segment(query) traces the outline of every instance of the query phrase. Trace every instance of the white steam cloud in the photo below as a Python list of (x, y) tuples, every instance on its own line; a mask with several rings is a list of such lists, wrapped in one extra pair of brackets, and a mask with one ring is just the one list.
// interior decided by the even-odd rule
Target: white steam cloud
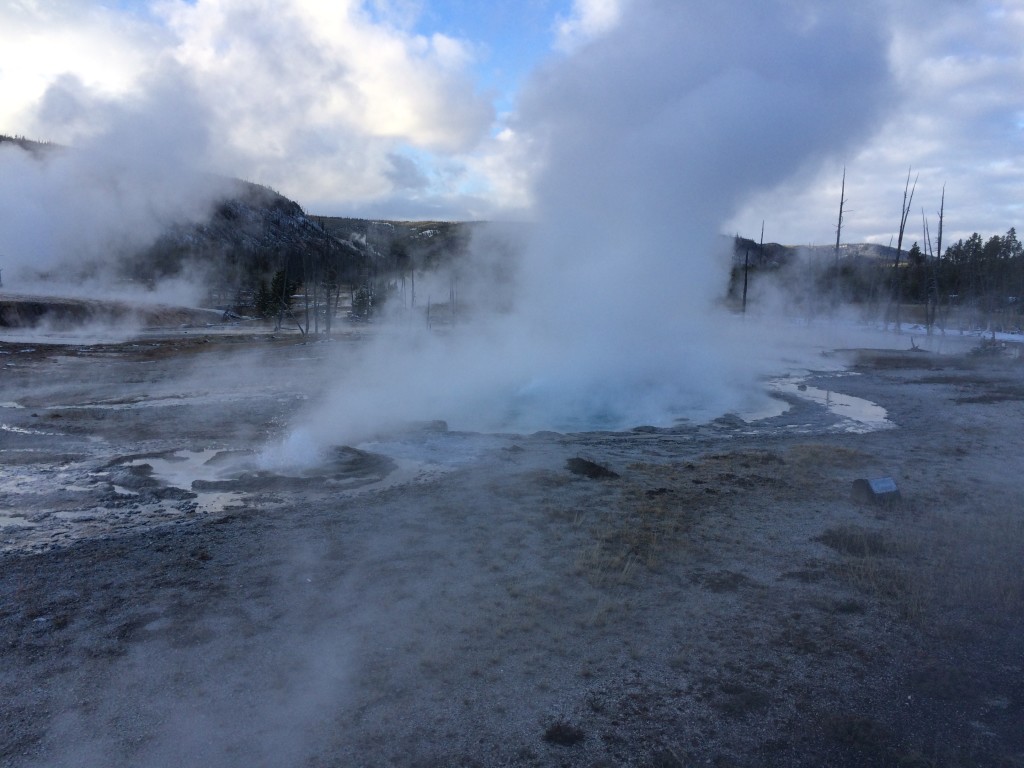
[(679, 416), (711, 416), (752, 405), (757, 379), (775, 364), (716, 302), (724, 293), (730, 259), (721, 255), (720, 227), (752, 193), (778, 183), (794, 172), (865, 137), (878, 115), (889, 86), (885, 41), (868, 4), (853, 9), (810, 2), (714, 3), (645, 0), (633, 3), (614, 28), (539, 72), (526, 92), (516, 128), (541, 155), (544, 167), (535, 190), (539, 223), (521, 268), (515, 312), (481, 319), (450, 334), (397, 341), (393, 336), (374, 346), (350, 370), (329, 404), (293, 433), (282, 449), (286, 461), (307, 458), (322, 444), (355, 440), (411, 419), (445, 419), (455, 428), (524, 429), (620, 428), (641, 424), (669, 425)]
[[(172, 224), (205, 219), (213, 202), (230, 189), (230, 180), (207, 173), (212, 158), (207, 115), (184, 74), (173, 66), (151, 76), (143, 93), (132, 99), (107, 100), (90, 90), (73, 76), (62, 77), (49, 88), (41, 104), (40, 115), (77, 136), (76, 146), (29, 152), (10, 142), (0, 143), (0, 251), (8, 289), (27, 287), (35, 275), (47, 274), (51, 281), (81, 281), (84, 276), (105, 277), (104, 272), (117, 259), (149, 245)], [(46, 290), (59, 291), (52, 283)]]

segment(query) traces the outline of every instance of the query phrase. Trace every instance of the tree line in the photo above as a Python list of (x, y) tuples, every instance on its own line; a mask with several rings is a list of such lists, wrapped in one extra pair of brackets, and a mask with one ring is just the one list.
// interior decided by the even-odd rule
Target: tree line
[(924, 248), (917, 240), (901, 255), (891, 246), (843, 245), (838, 259), (833, 257), (833, 247), (798, 248), (735, 238), (729, 298), (739, 310), (745, 276), (754, 283), (772, 274), (785, 278), (776, 281), (796, 312), (808, 315), (826, 314), (840, 305), (854, 305), (867, 317), (895, 323), (897, 306), (903, 305), (905, 320), (933, 327), (1012, 331), (1024, 328), (1024, 246), (1013, 226), (1005, 234), (986, 237), (977, 233), (948, 245), (940, 255), (931, 253), (926, 239)]

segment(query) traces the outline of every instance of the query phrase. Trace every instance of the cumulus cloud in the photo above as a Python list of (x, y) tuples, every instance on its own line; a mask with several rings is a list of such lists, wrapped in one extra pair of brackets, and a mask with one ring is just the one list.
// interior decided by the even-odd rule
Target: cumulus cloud
[(423, 37), (377, 21), (354, 0), (328, 4), (304, 0), (273, 4), (258, 0), (201, 0), (194, 4), (179, 2), (164, 6), (163, 13), (178, 42), (172, 53), (182, 66), (195, 74), (214, 110), (217, 130), (238, 157), (237, 162), (258, 178), (293, 194), (355, 201), (387, 195), (394, 181), (393, 153), (401, 144), (446, 155), (468, 150), (485, 135), (493, 116), (488, 102), (477, 94), (465, 68), (469, 53), (459, 41), (440, 35)]
[[(488, 99), (477, 91), (468, 69), (473, 57), (469, 45), (444, 34), (420, 35), (407, 25), (416, 12), (416, 3), (386, 3), (243, 0), (156, 0), (145, 19), (103, 9), (87, 11), (74, 2), (43, 9), (34, 4), (6, 4), (0, 11), (0, 80), (6, 89), (2, 130), (72, 143), (90, 131), (87, 104), (129, 98), (148, 85), (147, 74), (173, 63), (206, 109), (207, 127), (220, 145), (215, 169), (265, 183), (299, 199), (332, 200), (335, 207), (391, 196), (409, 176), (395, 173), (394, 157), (406, 147), (445, 159), (471, 152), (487, 136), (494, 114)], [(49, 44), (40, 46), (54, 61), (42, 62), (26, 42), (45, 36)], [(65, 51), (54, 51), (53, 38), (63, 41)]]

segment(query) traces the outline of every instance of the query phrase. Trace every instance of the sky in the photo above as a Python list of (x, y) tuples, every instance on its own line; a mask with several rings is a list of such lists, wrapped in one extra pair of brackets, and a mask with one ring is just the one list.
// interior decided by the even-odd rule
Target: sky
[[(575, 63), (600, 60), (610, 41), (633, 34), (657, 5), (637, 0), (338, 0), (4, 0), (0, 5), (0, 132), (78, 146), (105, 142), (157, 153), (169, 146), (208, 170), (268, 185), (299, 202), (309, 213), (407, 219), (519, 219), (535, 217), (545, 200), (546, 134), (557, 129), (550, 84), (566, 71), (587, 72)], [(881, 0), (863, 3), (857, 15), (878, 28), (865, 59), (884, 67), (886, 78), (867, 101), (850, 100), (867, 118), (846, 131), (834, 117), (845, 110), (842, 91), (814, 101), (787, 98), (786, 78), (801, 79), (785, 52), (766, 45), (759, 60), (739, 55), (733, 71), (715, 70), (708, 85), (760, 77), (761, 90), (726, 89), (739, 100), (726, 121), (684, 123), (672, 142), (716, 145), (733, 140), (736, 152), (718, 151), (714, 157), (743, 156), (745, 163), (765, 166), (712, 211), (718, 232), (758, 237), (763, 220), (766, 241), (794, 244), (833, 243), (843, 171), (846, 181), (843, 241), (888, 243), (895, 235), (908, 171), (917, 182), (907, 239), (921, 239), (922, 216), (927, 216), (934, 236), (942, 186), (946, 194), (946, 237), (1001, 234), (1024, 218), (1024, 0)], [(618, 120), (631, 93), (672, 79), (687, 83), (701, 67), (700, 59), (681, 57), (622, 71), (627, 82), (607, 91)], [(732, 16), (705, 17), (700, 4), (678, 1), (671, 30), (681, 46), (701, 44), (688, 33), (755, 15), (758, 2), (731, 2)], [(776, 110), (793, 110), (784, 129), (815, 148), (811, 153), (787, 153), (784, 141), (764, 143), (762, 156), (743, 152), (760, 125), (781, 126)], [(820, 44), (792, 63), (805, 71), (842, 65), (825, 51), (849, 43), (849, 27), (822, 25)], [(589, 120), (603, 120), (600, 97), (617, 68), (597, 68), (595, 78), (571, 86), (597, 95)], [(808, 25), (833, 4), (797, 2)], [(607, 162), (608, 156), (575, 154), (580, 167)], [(126, 122), (148, 133), (146, 142), (125, 134)], [(629, 174), (629, 184), (644, 185), (644, 174)], [(734, 163), (722, 162), (721, 174), (737, 173)], [(596, 143), (602, 153), (617, 151), (613, 144)], [(701, 168), (711, 186), (713, 168)]]

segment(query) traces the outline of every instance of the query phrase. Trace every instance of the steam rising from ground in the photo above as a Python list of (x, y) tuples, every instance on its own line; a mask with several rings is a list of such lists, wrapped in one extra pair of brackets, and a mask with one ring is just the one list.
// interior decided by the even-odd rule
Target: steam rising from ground
[(415, 333), (402, 339), (386, 333), (346, 373), (328, 403), (295, 431), (270, 458), (287, 462), (308, 459), (324, 444), (355, 441), (411, 420), (444, 419), (454, 427), (518, 430), (620, 428), (642, 424), (669, 425), (680, 417), (708, 417), (751, 406), (759, 396), (758, 378), (778, 366), (778, 357), (717, 304), (725, 289), (730, 259), (721, 255), (720, 227), (750, 195), (780, 182), (799, 168), (845, 149), (868, 133), (888, 88), (885, 41), (868, 4), (851, 9), (800, 2), (685, 4), (672, 0), (643, 0), (632, 4), (616, 30), (538, 72), (525, 94), (516, 128), (545, 163), (536, 188), (538, 226), (527, 248), (516, 282), (514, 311), (480, 318), (446, 335)]
[[(147, 247), (172, 224), (205, 220), (214, 201), (226, 195), (234, 182), (205, 172), (211, 167), (208, 115), (193, 93), (186, 76), (172, 66), (151, 76), (142, 95), (119, 101), (108, 101), (85, 88), (74, 76), (66, 75), (48, 90), (39, 110), (54, 124), (75, 127), (75, 148), (53, 148), (33, 153), (7, 142), (0, 144), (0, 258), (5, 287), (21, 291), (31, 290), (96, 297), (113, 294), (110, 271), (119, 259)], [(166, 301), (194, 300), (195, 290), (181, 279), (161, 296)], [(137, 299), (139, 293), (121, 290), (115, 295)], [(46, 277), (46, 284), (35, 284), (40, 274)]]

